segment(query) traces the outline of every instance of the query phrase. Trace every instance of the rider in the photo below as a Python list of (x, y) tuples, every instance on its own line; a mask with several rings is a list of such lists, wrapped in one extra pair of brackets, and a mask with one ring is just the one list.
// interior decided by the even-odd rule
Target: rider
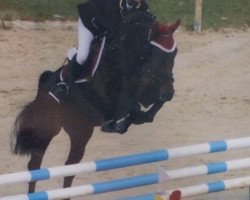
[(124, 16), (129, 13), (135, 10), (149, 12), (148, 6), (145, 0), (90, 0), (86, 2), (77, 6), (78, 10), (80, 16), (78, 20), (78, 50), (74, 51), (73, 52), (71, 48), (68, 53), (68, 63), (70, 66), (73, 73), (71, 75), (74, 77), (65, 77), (70, 80), (64, 80), (63, 84), (58, 84), (58, 87), (54, 88), (51, 92), (59, 101), (62, 94), (61, 94), (63, 87), (75, 81), (75, 76), (79, 76), (79, 72), (84, 78), (84, 75), (88, 75), (89, 67), (84, 64), (88, 57), (91, 44), (94, 39), (99, 36), (106, 34), (107, 32), (112, 33), (119, 23), (123, 21)]
[(68, 64), (70, 68), (71, 73), (61, 82), (55, 87), (50, 91), (50, 95), (52, 96), (59, 102), (62, 97), (68, 92), (69, 87), (76, 79), (78, 77), (80, 72), (82, 77), (89, 75), (90, 67), (85, 63), (88, 57), (91, 44), (94, 39), (107, 33), (113, 33), (113, 32), (119, 23), (123, 22), (124, 17), (129, 13), (136, 11), (149, 12), (149, 8), (145, 0), (88, 0), (88, 1), (77, 6), (79, 14), (78, 25), (78, 49), (74, 51), (70, 50), (68, 52)]

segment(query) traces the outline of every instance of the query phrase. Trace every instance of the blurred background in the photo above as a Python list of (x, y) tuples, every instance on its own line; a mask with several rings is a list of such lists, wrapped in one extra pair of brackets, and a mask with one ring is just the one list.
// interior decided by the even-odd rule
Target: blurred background
[[(77, 4), (84, 2), (84, 0), (0, 0), (0, 16), (2, 20), (14, 20), (18, 19), (23, 20), (41, 21), (46, 20), (73, 20), (77, 19), (78, 15), (76, 8)], [(220, 27), (240, 27), (244, 26), (246, 27), (250, 26), (250, 0), (203, 0), (202, 21), (203, 28), (208, 29), (212, 28), (216, 29)], [(178, 18), (182, 18), (182, 25), (188, 28), (193, 28), (193, 21), (195, 13), (195, 0), (148, 0), (152, 11), (157, 17), (160, 22), (173, 22)]]

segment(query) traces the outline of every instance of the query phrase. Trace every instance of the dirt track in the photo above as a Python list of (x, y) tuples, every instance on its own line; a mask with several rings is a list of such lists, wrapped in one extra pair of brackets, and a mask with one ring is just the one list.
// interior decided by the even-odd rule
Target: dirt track
[[(250, 30), (225, 30), (217, 32), (205, 32), (198, 35), (180, 29), (175, 36), (179, 50), (174, 69), (176, 94), (172, 101), (166, 104), (157, 116), (154, 123), (140, 126), (132, 126), (127, 134), (122, 136), (113, 134), (103, 134), (97, 128), (88, 146), (84, 160), (89, 161), (97, 159), (167, 147), (168, 148), (216, 140), (249, 136), (250, 128)], [(18, 157), (11, 154), (9, 145), (10, 141), (10, 133), (15, 117), (23, 105), (33, 99), (36, 93), (38, 75), (43, 71), (49, 69), (53, 70), (62, 64), (68, 48), (76, 43), (76, 32), (55, 30), (49, 31), (0, 30), (0, 118), (1, 135), (0, 144), (1, 148), (0, 161), (0, 174), (26, 170), (27, 157)], [(168, 169), (180, 168), (215, 161), (242, 158), (249, 155), (250, 149), (242, 151), (236, 151), (214, 155), (192, 157), (185, 159), (177, 159), (160, 163), (164, 167)], [(156, 172), (156, 164), (151, 164), (143, 166), (77, 177), (73, 184), (77, 185), (146, 173)], [(66, 159), (69, 148), (69, 142), (67, 136), (62, 132), (51, 144), (43, 162), (43, 167), (49, 167), (62, 165)], [(174, 188), (178, 186), (185, 186), (198, 184), (206, 181), (232, 177), (250, 175), (250, 170), (241, 170), (223, 175), (216, 175), (173, 181), (166, 184), (166, 188)], [(248, 199), (248, 189), (240, 189), (233, 191), (206, 195), (189, 199), (202, 200), (216, 200), (237, 199), (244, 200)], [(100, 196), (92, 196), (83, 198), (87, 200), (94, 199), (103, 200), (155, 191), (156, 185), (142, 188), (107, 194)], [(19, 184), (0, 188), (0, 195), (26, 193), (27, 184)], [(58, 179), (39, 183), (38, 190), (60, 188), (62, 183), (62, 179)]]

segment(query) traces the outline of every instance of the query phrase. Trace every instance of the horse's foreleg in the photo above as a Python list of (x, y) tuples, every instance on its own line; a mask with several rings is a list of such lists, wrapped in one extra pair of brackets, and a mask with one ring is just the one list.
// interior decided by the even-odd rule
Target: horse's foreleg
[(101, 130), (105, 132), (114, 132), (122, 134), (126, 133), (128, 128), (132, 123), (130, 114), (133, 109), (134, 103), (135, 105), (135, 99), (133, 94), (132, 96), (130, 92), (130, 88), (128, 88), (124, 83), (124, 87), (123, 85), (122, 90), (118, 95), (118, 100), (115, 106), (114, 119), (115, 123), (113, 124), (109, 124), (112, 126), (106, 126), (105, 128), (103, 125)]

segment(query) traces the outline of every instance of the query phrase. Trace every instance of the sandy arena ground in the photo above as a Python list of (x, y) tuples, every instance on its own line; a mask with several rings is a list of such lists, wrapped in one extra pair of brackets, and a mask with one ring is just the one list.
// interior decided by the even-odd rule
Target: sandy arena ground
[[(97, 159), (142, 152), (155, 149), (168, 148), (217, 140), (250, 136), (250, 30), (223, 30), (216, 32), (208, 31), (198, 34), (185, 31), (181, 29), (175, 35), (179, 50), (174, 69), (176, 94), (172, 101), (165, 104), (164, 108), (158, 113), (154, 123), (137, 126), (131, 126), (127, 134), (123, 135), (101, 133), (97, 127), (93, 136), (87, 147), (84, 161), (91, 161)], [(32, 100), (36, 93), (37, 81), (40, 73), (47, 69), (54, 70), (63, 63), (68, 48), (76, 44), (76, 32), (53, 30), (49, 31), (5, 30), (0, 29), (0, 133), (1, 137), (0, 142), (1, 151), (0, 156), (0, 174), (22, 171), (26, 170), (26, 166), (29, 158), (12, 155), (10, 151), (10, 134), (15, 117), (24, 104)], [(173, 169), (202, 164), (214, 161), (235, 159), (249, 156), (250, 149), (209, 155), (195, 156), (183, 159), (176, 159), (158, 163), (166, 169)], [(157, 164), (150, 164), (130, 168), (79, 176), (74, 180), (74, 185), (84, 184), (142, 174), (156, 172)], [(69, 148), (69, 141), (67, 135), (62, 131), (52, 142), (44, 158), (43, 167), (49, 167), (62, 165), (66, 159)], [(167, 189), (198, 184), (206, 181), (219, 180), (225, 178), (250, 175), (250, 170), (238, 170), (222, 175), (201, 176), (193, 178), (171, 181), (164, 186)], [(157, 190), (157, 185), (99, 195), (77, 198), (75, 200), (111, 200), (121, 197), (150, 192)], [(245, 200), (249, 199), (248, 188), (189, 198), (186, 200), (225, 200), (230, 199)], [(0, 187), (0, 196), (11, 195), (25, 193), (27, 189), (27, 184), (18, 184), (16, 185)], [(39, 182), (37, 190), (60, 188), (62, 184), (62, 178)]]

